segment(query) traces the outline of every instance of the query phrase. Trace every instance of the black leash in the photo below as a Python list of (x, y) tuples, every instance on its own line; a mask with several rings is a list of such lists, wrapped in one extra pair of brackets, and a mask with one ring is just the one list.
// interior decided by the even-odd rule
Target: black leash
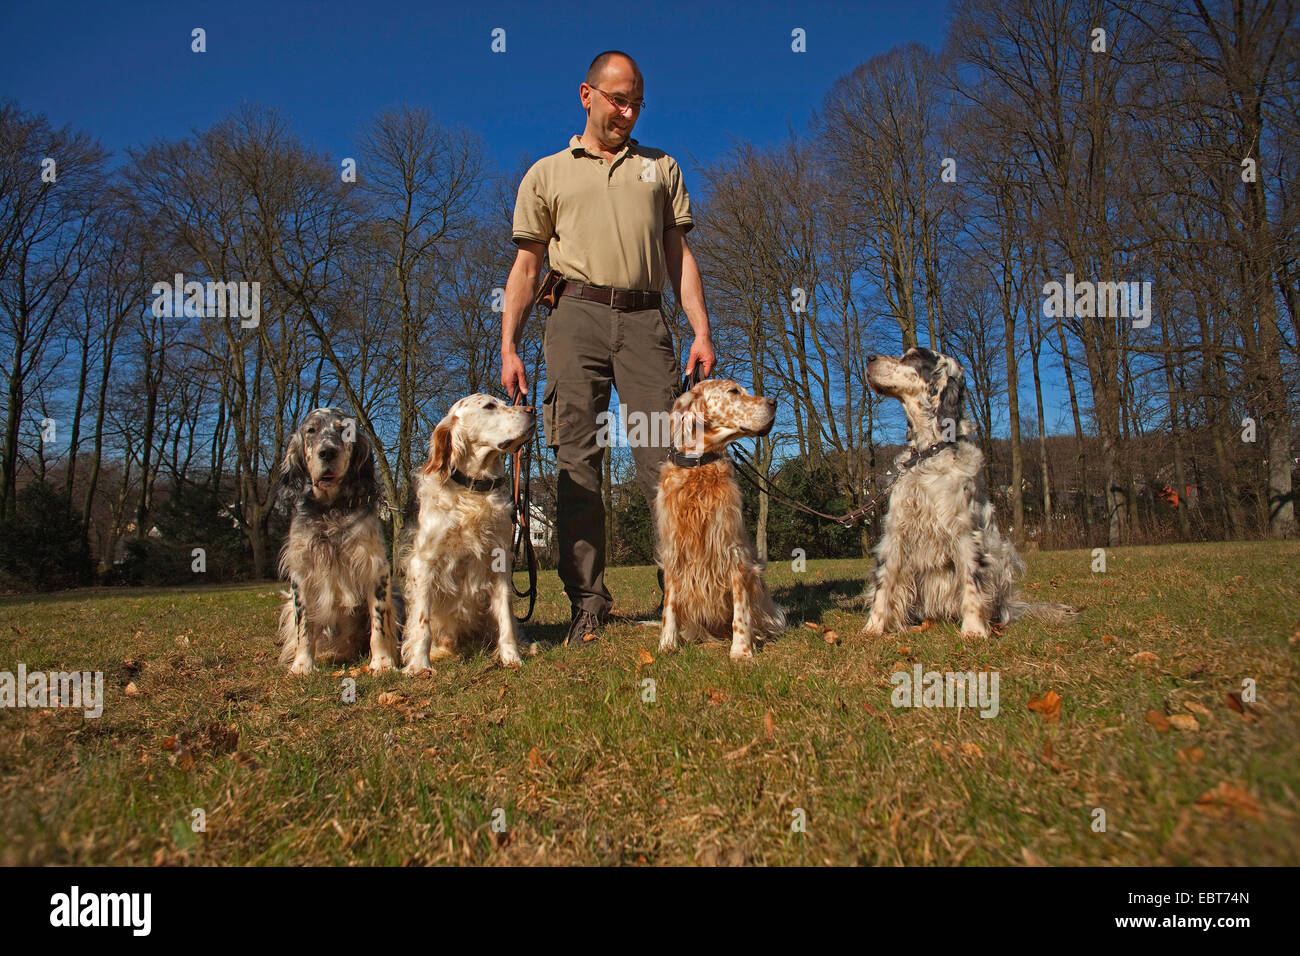
[(910, 457), (899, 466), (896, 474), (892, 468), (885, 476), (892, 476), (885, 488), (862, 506), (841, 516), (828, 515), (785, 497), (774, 491), (772, 483), (760, 475), (751, 456), (740, 446), (732, 446), (738, 457), (733, 463), (739, 474), (758, 490), (786, 506), (818, 518), (835, 522), (845, 527), (852, 527), (855, 522), (875, 510), (881, 502), (886, 500), (897, 482), (907, 470), (936, 455), (949, 447), (955, 446), (958, 442), (946, 442), (933, 445), (921, 452), (913, 451)]
[[(513, 488), (512, 507), (514, 514), (514, 525), (512, 545), (512, 561), (511, 588), (516, 597), (528, 598), (528, 609), (524, 616), (515, 618), (521, 623), (527, 622), (533, 614), (538, 590), (538, 565), (530, 531), (531, 506), (530, 489), (531, 468), (530, 463), (531, 437), (511, 457), (513, 472)], [(521, 546), (526, 558), (529, 580), (527, 591), (520, 591), (514, 583), (513, 568), (520, 555)], [(516, 405), (522, 398), (522, 391), (516, 394)]]

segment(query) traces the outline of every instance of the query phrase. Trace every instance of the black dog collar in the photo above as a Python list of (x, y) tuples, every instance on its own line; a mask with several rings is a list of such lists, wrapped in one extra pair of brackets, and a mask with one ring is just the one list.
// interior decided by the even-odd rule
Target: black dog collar
[(670, 448), (668, 457), (671, 462), (678, 467), (687, 468), (694, 468), (713, 463), (725, 457), (722, 453), (710, 452), (698, 457), (686, 456), (675, 448)]
[(450, 472), (450, 478), (457, 483), (471, 490), (478, 492), (489, 492), (501, 487), (509, 482), (509, 476), (505, 474), (493, 479), (485, 478), (471, 478), (454, 468)]

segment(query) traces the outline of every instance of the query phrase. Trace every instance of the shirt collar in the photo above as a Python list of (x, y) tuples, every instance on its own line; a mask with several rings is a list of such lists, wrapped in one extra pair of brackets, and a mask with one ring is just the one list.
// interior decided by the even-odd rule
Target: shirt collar
[[(582, 142), (580, 133), (572, 136), (569, 145), (570, 151), (575, 154), (583, 154), (599, 158), (598, 156), (587, 149)], [(639, 145), (635, 138), (629, 137), (623, 148), (615, 155), (614, 162), (616, 162), (620, 159), (628, 152), (629, 148)]]

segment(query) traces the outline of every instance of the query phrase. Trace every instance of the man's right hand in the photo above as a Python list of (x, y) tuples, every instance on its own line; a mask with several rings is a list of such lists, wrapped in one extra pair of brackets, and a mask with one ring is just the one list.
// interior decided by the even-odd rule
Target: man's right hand
[(511, 400), (515, 400), (517, 391), (527, 395), (528, 387), (524, 364), (516, 351), (502, 353), (502, 363), (501, 382)]

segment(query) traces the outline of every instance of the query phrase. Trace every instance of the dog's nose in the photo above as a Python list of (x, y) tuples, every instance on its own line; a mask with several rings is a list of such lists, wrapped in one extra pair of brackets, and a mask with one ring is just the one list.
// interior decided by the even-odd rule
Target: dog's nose
[(535, 414), (535, 408), (532, 406), (521, 406), (517, 409), (530, 415)]

